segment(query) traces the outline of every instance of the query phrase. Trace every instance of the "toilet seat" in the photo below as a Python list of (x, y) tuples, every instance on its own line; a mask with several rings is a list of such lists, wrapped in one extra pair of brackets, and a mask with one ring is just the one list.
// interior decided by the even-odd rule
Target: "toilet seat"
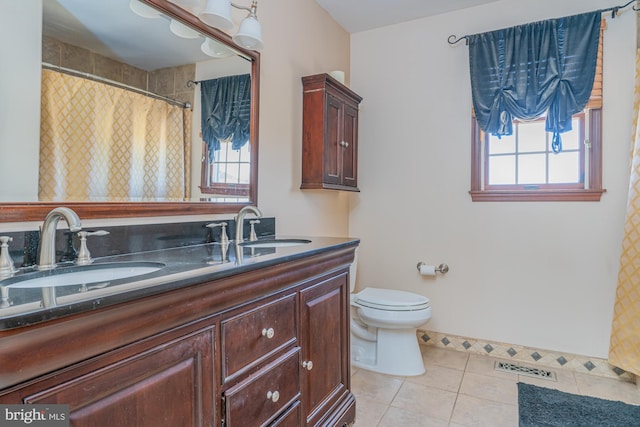
[(371, 288), (366, 288), (358, 293), (353, 295), (353, 302), (361, 306), (380, 310), (393, 311), (411, 311), (422, 310), (430, 307), (430, 300), (424, 296), (404, 291), (387, 289)]

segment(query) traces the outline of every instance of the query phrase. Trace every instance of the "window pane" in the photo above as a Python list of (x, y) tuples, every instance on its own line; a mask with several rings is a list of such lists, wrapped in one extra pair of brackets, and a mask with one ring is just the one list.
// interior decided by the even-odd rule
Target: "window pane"
[[(579, 182), (579, 152), (563, 152), (549, 156), (549, 183), (575, 183)], [(563, 146), (564, 144), (564, 136), (563, 138)]]
[(241, 149), (241, 159), (244, 161), (250, 161), (250, 144), (247, 142)]
[(227, 181), (225, 181), (226, 169), (226, 164), (222, 163), (220, 164), (216, 164), (213, 171), (211, 179), (212, 182), (219, 183), (223, 183)]
[(219, 156), (215, 157), (218, 159), (221, 159), (221, 161), (226, 161), (223, 159), (226, 159), (228, 147), (230, 146), (230, 144), (226, 142), (221, 142), (220, 145), (220, 150), (216, 150), (219, 152)]
[(226, 182), (229, 183), (236, 183), (238, 182), (239, 172), (239, 165), (237, 164), (227, 164), (227, 171)]
[(570, 132), (566, 132), (561, 134), (562, 142), (562, 146), (563, 150), (575, 150), (579, 149), (578, 143), (579, 143), (578, 139), (579, 131), (579, 122), (576, 118), (572, 122), (572, 129)]
[(490, 155), (495, 154), (500, 154), (515, 153), (515, 135), (505, 136), (498, 138), (497, 136), (491, 135), (489, 141), (489, 145), (488, 150)]
[(244, 184), (249, 184), (250, 179), (250, 165), (245, 163), (240, 165), (240, 168), (239, 183)]
[(528, 155), (523, 155), (519, 156), (518, 175), (518, 183), (523, 185), (530, 184), (542, 184), (546, 183), (546, 172), (545, 164), (546, 154), (530, 154)]
[(237, 150), (229, 149), (228, 154), (227, 162), (238, 162), (240, 159), (240, 150)]
[(524, 122), (518, 123), (518, 152), (543, 152), (546, 150), (545, 127), (545, 121), (537, 121), (535, 122)]
[(489, 162), (489, 168), (488, 185), (496, 185), (515, 184), (515, 156), (500, 156), (498, 157), (490, 157)]

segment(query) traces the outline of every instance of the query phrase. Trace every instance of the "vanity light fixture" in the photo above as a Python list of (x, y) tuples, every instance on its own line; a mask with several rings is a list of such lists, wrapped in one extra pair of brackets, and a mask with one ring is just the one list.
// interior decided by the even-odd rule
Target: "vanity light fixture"
[(188, 39), (192, 39), (197, 38), (201, 36), (198, 32), (183, 24), (175, 19), (171, 19), (169, 27), (172, 33), (180, 37)]
[(198, 14), (198, 18), (204, 23), (210, 26), (223, 30), (229, 30), (233, 28), (233, 22), (231, 18), (231, 6), (238, 9), (247, 10), (249, 13), (245, 19), (241, 22), (238, 31), (232, 38), (235, 43), (247, 49), (258, 51), (263, 48), (261, 25), (257, 19), (256, 11), (257, 9), (257, 0), (252, 0), (251, 6), (247, 7), (234, 4), (229, 0), (206, 0), (204, 9)]
[(129, 6), (132, 11), (138, 15), (145, 18), (158, 18), (162, 15), (159, 11), (137, 0), (130, 0)]
[(233, 52), (225, 46), (218, 42), (212, 39), (207, 37), (201, 46), (201, 49), (203, 53), (214, 58), (223, 58), (231, 56)]
[(201, 5), (203, 1), (201, 0), (169, 0), (173, 3), (181, 7), (182, 8), (191, 12), (196, 12), (200, 10), (202, 5)]

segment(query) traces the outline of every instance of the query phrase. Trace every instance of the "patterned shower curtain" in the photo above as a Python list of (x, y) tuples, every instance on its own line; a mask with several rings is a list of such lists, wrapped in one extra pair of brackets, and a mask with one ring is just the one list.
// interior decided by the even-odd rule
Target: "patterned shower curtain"
[(634, 129), (631, 171), (622, 252), (620, 262), (609, 353), (609, 363), (635, 375), (640, 377), (640, 114), (640, 49), (636, 56), (636, 80), (634, 110)]
[(39, 185), (39, 201), (181, 201), (189, 196), (189, 170), (191, 138), (191, 111), (132, 91), (50, 70), (42, 69), (41, 131)]

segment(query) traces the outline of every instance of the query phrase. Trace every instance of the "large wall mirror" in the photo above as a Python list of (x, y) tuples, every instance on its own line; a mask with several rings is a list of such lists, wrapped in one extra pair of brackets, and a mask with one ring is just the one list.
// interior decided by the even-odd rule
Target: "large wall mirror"
[[(56, 206), (70, 206), (83, 218), (97, 218), (205, 214), (237, 212), (244, 205), (257, 203), (259, 75), (259, 53), (236, 46), (227, 34), (201, 23), (195, 15), (166, 0), (43, 0), (41, 129), (39, 153), (24, 170), (38, 170), (38, 186), (15, 201), (15, 195), (3, 195), (0, 187), (0, 222), (42, 220), (50, 209)], [(214, 145), (203, 143), (201, 121), (202, 111), (209, 107), (201, 102), (201, 90), (211, 90), (211, 83), (241, 77), (245, 97), (240, 102), (249, 130), (240, 138), (221, 139)], [(144, 140), (142, 144), (115, 149), (120, 134)], [(75, 79), (96, 86), (68, 95)], [(125, 103), (124, 109), (111, 117), (113, 105)], [(236, 83), (225, 90), (238, 87)]]

